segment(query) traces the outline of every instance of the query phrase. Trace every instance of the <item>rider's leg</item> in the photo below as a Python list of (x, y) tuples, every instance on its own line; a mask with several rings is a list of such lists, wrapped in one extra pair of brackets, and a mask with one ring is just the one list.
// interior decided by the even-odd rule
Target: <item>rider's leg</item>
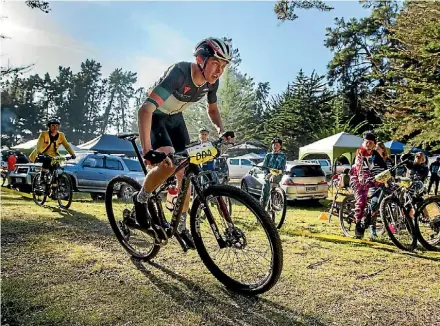
[(362, 218), (363, 218), (367, 202), (368, 188), (363, 185), (359, 184), (359, 182), (352, 183), (352, 187), (356, 203), (355, 204), (355, 222), (356, 220), (355, 237), (362, 238), (365, 230), (362, 224)]
[(261, 206), (265, 209), (269, 198), (270, 190), (270, 184), (268, 180), (265, 180), (265, 182), (263, 186), (260, 198), (260, 202)]
[[(162, 165), (156, 166), (149, 171), (146, 177), (142, 188), (138, 195), (137, 200), (142, 203), (146, 203), (150, 194), (169, 177), (175, 172), (176, 167), (173, 163), (171, 166), (166, 166)], [(179, 232), (185, 229), (186, 214), (188, 210), (190, 201), (191, 187), (188, 190), (183, 206), (182, 213), (183, 217), (179, 225)], [(167, 154), (174, 153), (174, 148), (169, 146), (159, 148), (155, 150), (159, 152), (163, 152)], [(177, 173), (176, 176), (178, 183), (178, 189), (182, 183), (184, 171), (183, 169)]]
[(436, 195), (437, 197), (439, 185), (440, 181), (440, 177), (438, 175), (435, 179), (434, 183), (435, 183), (434, 195)]
[(434, 177), (432, 174), (429, 181), (428, 190), (428, 196), (431, 190), (432, 185), (433, 187), (434, 181)]
[[(161, 164), (150, 169), (144, 181), (143, 187), (142, 191), (149, 195), (155, 188), (161, 184), (175, 171), (176, 167), (173, 163), (171, 166), (166, 166)], [(164, 146), (154, 150), (160, 152), (168, 154), (174, 152), (174, 148), (169, 146)], [(142, 200), (142, 197), (138, 195), (138, 200), (142, 202), (147, 202)]]

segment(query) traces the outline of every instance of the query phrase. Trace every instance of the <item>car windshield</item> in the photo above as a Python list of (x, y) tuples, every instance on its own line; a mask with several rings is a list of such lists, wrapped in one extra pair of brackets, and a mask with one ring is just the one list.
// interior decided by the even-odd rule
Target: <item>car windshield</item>
[(129, 159), (123, 159), (124, 163), (126, 164), (128, 169), (131, 171), (137, 172), (141, 172), (143, 171), (141, 166), (139, 162), (140, 161)]
[[(86, 156), (90, 154), (90, 153), (85, 152), (87, 153), (75, 153), (76, 158), (75, 159), (71, 159), (65, 162), (68, 164), (75, 164), (80, 163), (78, 162)], [(69, 155), (71, 154), (66, 154)]]
[(300, 166), (295, 166), (291, 168), (290, 172), (290, 176), (293, 177), (308, 177), (325, 176), (325, 174), (322, 169), (319, 165), (302, 165)]

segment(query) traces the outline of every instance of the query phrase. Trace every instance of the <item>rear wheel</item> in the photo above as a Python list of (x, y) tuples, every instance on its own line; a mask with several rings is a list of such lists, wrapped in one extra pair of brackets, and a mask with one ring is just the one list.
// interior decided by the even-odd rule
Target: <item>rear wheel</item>
[[(136, 221), (133, 199), (133, 194), (141, 189), (141, 185), (135, 180), (126, 176), (117, 176), (110, 181), (106, 189), (105, 200), (106, 212), (111, 226), (118, 240), (122, 246), (129, 254), (138, 259), (145, 260), (150, 260), (154, 258), (159, 251), (160, 247), (156, 245), (154, 239), (140, 228)], [(121, 189), (123, 193), (121, 196)]]
[(355, 200), (354, 195), (347, 195), (343, 200), (339, 208), (339, 214), (340, 226), (343, 233), (346, 237), (354, 237), (355, 233), (355, 224), (356, 226), (355, 217)]
[(46, 202), (47, 196), (47, 189), (48, 185), (44, 182), (43, 182), (41, 177), (41, 173), (37, 173), (34, 178), (32, 184), (32, 191), (33, 199), (36, 204), (40, 206), (44, 204)]
[[(197, 197), (191, 209), (191, 232), (198, 252), (206, 267), (220, 282), (233, 291), (253, 295), (265, 292), (274, 286), (280, 277), (283, 263), (282, 247), (278, 232), (269, 217), (256, 200), (236, 187), (227, 185), (214, 185), (207, 188), (203, 193), (207, 203), (203, 203)], [(230, 199), (233, 207), (233, 214), (229, 215), (223, 200), (226, 196)], [(212, 227), (208, 221), (207, 214), (212, 214), (219, 233), (214, 234)], [(220, 237), (225, 245), (220, 247), (216, 237)], [(219, 205), (218, 209), (212, 209), (212, 204)]]

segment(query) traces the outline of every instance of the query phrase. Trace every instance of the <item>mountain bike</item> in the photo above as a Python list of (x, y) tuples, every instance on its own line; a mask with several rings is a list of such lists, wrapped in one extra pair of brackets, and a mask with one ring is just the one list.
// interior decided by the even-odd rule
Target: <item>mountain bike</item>
[(52, 157), (45, 155), (39, 155), (37, 159), (51, 159), (51, 163), (53, 172), (52, 173), (48, 170), (41, 169), (35, 176), (32, 183), (32, 193), (34, 202), (40, 206), (44, 204), (49, 196), (50, 197), (57, 200), (60, 208), (67, 209), (70, 207), (73, 195), (73, 189), (70, 177), (67, 173), (63, 172), (63, 163), (71, 158), (70, 156), (62, 156)]
[[(381, 217), (380, 219), (379, 205), (376, 203), (381, 201), (387, 193), (388, 189), (382, 187), (378, 187), (373, 193), (369, 195), (369, 199), (367, 205), (365, 209), (363, 221), (366, 230), (372, 223), (372, 217), (376, 218), (376, 232), (379, 237), (383, 235), (385, 231)], [(347, 237), (355, 237), (355, 227), (356, 223), (355, 214), (355, 208), (356, 202), (354, 194), (348, 194), (342, 201), (339, 206), (339, 220), (342, 233)], [(377, 202), (372, 202), (370, 198), (377, 198)]]
[(270, 189), (269, 198), (267, 204), (265, 208), (269, 215), (272, 219), (278, 229), (280, 229), (284, 223), (286, 214), (287, 206), (286, 192), (280, 187), (278, 182), (273, 182), (274, 178), (288, 173), (284, 171), (276, 169), (269, 168), (262, 166), (256, 166), (259, 168), (267, 172), (270, 176), (271, 182), (269, 179), (270, 185)]
[[(382, 236), (385, 232), (385, 228), (380, 211), (380, 204), (384, 198), (393, 192), (396, 188), (396, 184), (390, 181), (391, 178), (387, 177), (406, 162), (402, 162), (397, 165), (373, 177), (369, 178), (366, 182), (373, 184), (375, 188), (375, 190), (369, 193), (367, 206), (365, 210), (363, 220), (365, 229), (371, 225), (373, 218), (376, 218), (376, 231), (378, 236)], [(354, 231), (356, 223), (355, 216), (355, 206), (356, 202), (354, 194), (348, 194), (343, 200), (339, 208), (339, 217), (341, 229), (343, 233), (346, 237), (354, 237)], [(383, 178), (384, 174), (386, 174), (387, 178)]]
[[(256, 200), (238, 188), (230, 185), (210, 184), (203, 189), (198, 180), (201, 170), (199, 165), (215, 158), (219, 153), (223, 140), (190, 147), (181, 152), (168, 155), (177, 167), (174, 173), (162, 184), (153, 191), (147, 204), (151, 219), (148, 226), (141, 227), (137, 222), (132, 200), (121, 203), (117, 202), (127, 196), (115, 196), (123, 183), (124, 189), (132, 194), (141, 189), (141, 184), (126, 176), (115, 176), (107, 186), (105, 203), (107, 215), (111, 226), (119, 242), (128, 253), (139, 260), (152, 260), (158, 253), (161, 247), (165, 246), (172, 237), (176, 238), (184, 252), (189, 249), (176, 231), (182, 211), (182, 206), (190, 184), (194, 187), (196, 195), (190, 207), (190, 229), (198, 254), (207, 268), (220, 282), (233, 291), (253, 295), (265, 292), (272, 288), (280, 278), (283, 262), (283, 252), (278, 232), (269, 217)], [(161, 194), (174, 182), (175, 174), (182, 169), (184, 174), (171, 217), (167, 217), (162, 207)], [(145, 174), (147, 170), (135, 142), (138, 133), (117, 135), (131, 142)], [(226, 196), (233, 204), (232, 214), (230, 214), (224, 199)]]

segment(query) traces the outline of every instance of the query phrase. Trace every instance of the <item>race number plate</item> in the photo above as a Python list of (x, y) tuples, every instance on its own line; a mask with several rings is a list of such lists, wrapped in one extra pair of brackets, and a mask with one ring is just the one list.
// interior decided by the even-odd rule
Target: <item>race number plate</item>
[(195, 164), (202, 164), (209, 161), (213, 160), (217, 154), (217, 149), (210, 143), (206, 143), (202, 145), (198, 145), (188, 148), (187, 150), (190, 157), (190, 163)]
[(270, 173), (275, 176), (277, 176), (281, 174), (282, 174), (283, 171), (274, 169), (269, 169)]

